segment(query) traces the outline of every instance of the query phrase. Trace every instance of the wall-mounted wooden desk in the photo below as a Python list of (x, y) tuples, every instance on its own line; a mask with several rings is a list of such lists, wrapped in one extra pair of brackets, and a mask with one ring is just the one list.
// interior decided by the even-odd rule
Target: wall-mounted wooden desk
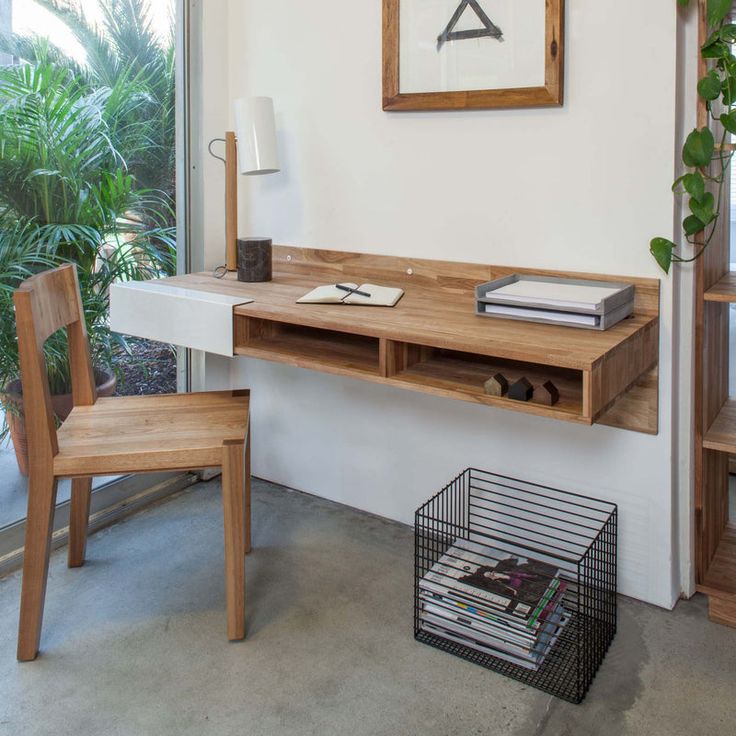
[[(232, 340), (222, 352), (264, 359), (428, 393), (586, 424), (598, 423), (651, 434), (657, 434), (659, 281), (651, 279), (622, 279), (636, 284), (635, 316), (604, 332), (475, 316), (473, 290), (477, 284), (512, 273), (552, 273), (503, 267), (378, 256), (280, 246), (274, 249), (274, 280), (267, 283), (239, 283), (233, 273), (219, 281), (208, 273), (174, 277), (157, 283), (203, 293), (254, 299), (252, 303), (225, 307), (229, 316), (232, 309)], [(406, 294), (395, 308), (295, 304), (297, 299), (316, 285), (339, 281), (366, 282), (403, 287)], [(560, 402), (553, 407), (488, 396), (483, 391), (483, 382), (499, 370), (512, 381), (525, 375), (535, 384), (551, 378), (560, 390)], [(133, 334), (172, 342), (170, 324), (176, 315), (157, 314), (145, 330), (126, 327)], [(559, 274), (609, 280), (611, 275)], [(116, 329), (116, 304), (113, 298), (113, 325)], [(193, 339), (185, 347), (199, 347)]]

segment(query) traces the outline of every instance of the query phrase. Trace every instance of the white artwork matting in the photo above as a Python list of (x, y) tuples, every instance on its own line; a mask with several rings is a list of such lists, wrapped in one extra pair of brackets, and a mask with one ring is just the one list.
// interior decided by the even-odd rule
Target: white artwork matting
[[(437, 42), (459, 8), (462, 0), (400, 0), (399, 85), (401, 94), (410, 93), (443, 92), (543, 87), (545, 83), (545, 63), (546, 47), (545, 20), (546, 0), (476, 0), (483, 13), (502, 34), (501, 38), (490, 37), (449, 39), (441, 43)], [(466, 6), (452, 31), (459, 32), (485, 28), (484, 23), (470, 4)]]

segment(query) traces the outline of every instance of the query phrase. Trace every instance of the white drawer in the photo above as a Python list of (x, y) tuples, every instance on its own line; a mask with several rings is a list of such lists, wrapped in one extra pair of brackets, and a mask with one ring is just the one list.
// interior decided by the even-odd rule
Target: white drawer
[(233, 356), (233, 306), (250, 303), (252, 299), (224, 294), (203, 292), (169, 285), (157, 280), (120, 283), (112, 286), (110, 296), (110, 323), (113, 330), (120, 333), (226, 356)]

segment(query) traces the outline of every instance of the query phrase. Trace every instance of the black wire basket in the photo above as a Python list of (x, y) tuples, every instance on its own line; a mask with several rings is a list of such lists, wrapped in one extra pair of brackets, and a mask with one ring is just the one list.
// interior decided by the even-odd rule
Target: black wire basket
[(468, 469), (415, 512), (415, 595), (414, 628), (416, 639), (573, 703), (581, 703), (617, 631), (617, 505), (476, 469)]

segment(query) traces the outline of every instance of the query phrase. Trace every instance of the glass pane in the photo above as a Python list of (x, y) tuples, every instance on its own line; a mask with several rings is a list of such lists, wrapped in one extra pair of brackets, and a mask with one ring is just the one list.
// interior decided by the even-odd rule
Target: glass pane
[[(25, 454), (12, 303), (12, 291), (28, 274), (70, 261), (77, 265), (99, 395), (176, 392), (176, 354), (171, 346), (126, 338), (109, 331), (108, 288), (114, 281), (153, 278), (176, 272), (174, 3), (167, 0), (73, 0), (55, 5), (27, 0), (0, 0), (0, 325), (0, 388), (3, 392), (4, 431), (0, 444), (0, 527), (24, 518), (26, 505)], [(71, 407), (63, 397), (70, 392), (64, 337), (53, 336), (46, 349), (49, 380), (60, 422)], [(69, 482), (60, 484), (58, 502), (69, 498)], [(96, 488), (113, 479), (98, 478)]]
[[(729, 396), (736, 397), (736, 304), (729, 304)], [(732, 162), (730, 173), (730, 206), (729, 210), (730, 220), (730, 271), (736, 270), (736, 168)], [(729, 478), (729, 516), (732, 521), (736, 521), (736, 476), (732, 474)], [(736, 137), (731, 134), (730, 139), (732, 144), (736, 142)], [(731, 464), (736, 463), (736, 458), (731, 458)]]

